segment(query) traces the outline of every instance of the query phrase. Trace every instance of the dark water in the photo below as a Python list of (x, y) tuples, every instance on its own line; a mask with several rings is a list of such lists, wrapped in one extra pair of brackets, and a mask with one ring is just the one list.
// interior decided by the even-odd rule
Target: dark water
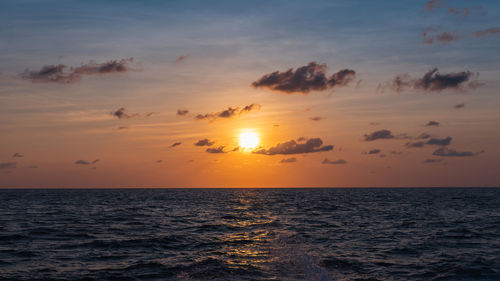
[(177, 189), (137, 190), (0, 190), (0, 280), (325, 280), (500, 280), (500, 189), (209, 189), (183, 190)]

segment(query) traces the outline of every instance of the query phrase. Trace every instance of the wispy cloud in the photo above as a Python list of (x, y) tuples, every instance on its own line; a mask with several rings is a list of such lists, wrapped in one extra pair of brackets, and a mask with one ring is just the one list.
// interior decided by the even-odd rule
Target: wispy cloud
[(390, 130), (382, 129), (384, 130), (381, 130), (375, 131), (369, 134), (365, 134), (364, 136), (364, 140), (367, 141), (372, 141), (382, 139), (391, 139), (395, 138), (395, 137)]
[(373, 149), (367, 152), (362, 152), (362, 154), (369, 155), (378, 154), (382, 151), (379, 149)]
[(17, 167), (17, 163), (15, 162), (2, 162), (4, 163), (0, 163), (0, 169), (15, 169)]
[(224, 146), (220, 146), (216, 148), (208, 148), (207, 147), (206, 152), (214, 154), (226, 153), (224, 151)]
[(173, 143), (170, 147), (174, 147), (178, 146), (182, 144), (181, 142), (177, 142)]
[(62, 64), (56, 65), (51, 65), (43, 66), (39, 71), (30, 71), (28, 68), (21, 76), (22, 78), (30, 80), (33, 82), (54, 83), (58, 83), (65, 84), (78, 82), (86, 75), (99, 75), (115, 73), (123, 73), (131, 70), (129, 64), (133, 62), (133, 58), (128, 59), (112, 60), (102, 63), (91, 62), (77, 67), (72, 67), (68, 68), (67, 66)]
[(180, 56), (175, 60), (175, 63), (179, 63), (183, 62), (189, 58), (189, 54), (184, 55)]
[(78, 160), (74, 162), (74, 164), (79, 165), (91, 165), (95, 164), (101, 160), (97, 159), (96, 160), (90, 161), (82, 160)]
[(213, 121), (219, 119), (228, 119), (242, 114), (251, 112), (252, 111), (260, 110), (261, 106), (258, 104), (252, 104), (242, 107), (229, 107), (219, 112), (212, 113), (200, 114), (196, 115), (195, 118), (197, 120), (208, 120)]
[(377, 89), (380, 91), (384, 91), (386, 89), (390, 89), (399, 93), (407, 89), (413, 89), (428, 92), (440, 92), (448, 89), (459, 90), (475, 89), (483, 84), (475, 80), (470, 80), (473, 78), (478, 76), (478, 73), (475, 74), (470, 71), (455, 72), (444, 74), (439, 73), (437, 68), (433, 68), (424, 74), (423, 77), (416, 79), (412, 79), (410, 75), (404, 74), (395, 76), (391, 82), (379, 85)]
[(489, 28), (484, 30), (480, 30), (475, 32), (475, 36), (477, 37), (481, 37), (489, 35), (499, 34), (500, 32), (500, 27), (492, 27), (494, 28)]
[(122, 107), (117, 110), (113, 112), (111, 112), (111, 114), (119, 119), (128, 119), (138, 117), (149, 117), (155, 113), (152, 112), (144, 114), (134, 113), (127, 113), (125, 108)]
[(463, 151), (461, 152), (454, 149), (450, 149), (445, 147), (442, 147), (433, 152), (434, 157), (435, 156), (454, 157), (470, 157), (478, 154), (483, 152), (484, 151), (474, 153), (474, 152), (467, 151)]
[(288, 158), (282, 159), (280, 161), (280, 163), (293, 163), (297, 161), (298, 160), (294, 157), (290, 158)]
[(325, 158), (322, 162), (322, 164), (328, 164), (332, 165), (343, 164), (347, 164), (347, 161), (343, 159), (334, 160), (330, 160), (327, 158)]
[(11, 156), (14, 158), (19, 158), (24, 157), (24, 155), (20, 153), (15, 153)]
[(265, 75), (256, 81), (252, 83), (253, 88), (257, 88), (261, 87), (287, 94), (299, 93), (306, 94), (312, 91), (323, 91), (327, 89), (332, 89), (345, 86), (355, 78), (355, 71), (350, 69), (344, 69), (339, 71), (328, 77), (326, 73), (327, 68), (326, 64), (319, 64), (315, 62), (310, 62), (308, 65), (300, 67), (296, 69), (291, 68), (284, 72), (276, 71)]
[(214, 144), (216, 142), (214, 141), (210, 141), (210, 140), (205, 138), (200, 140), (193, 144), (196, 146), (210, 146)]
[(177, 115), (180, 116), (184, 116), (188, 114), (189, 112), (189, 110), (185, 109), (178, 109), (177, 111)]
[(268, 149), (260, 149), (252, 152), (258, 154), (271, 155), (284, 154), (282, 155), (293, 154), (299, 154), (329, 151), (333, 150), (334, 146), (332, 145), (327, 145), (323, 146), (323, 141), (319, 138), (311, 138), (304, 142), (298, 142), (294, 140), (291, 140), (283, 143), (279, 143), (275, 146)]
[(439, 122), (435, 121), (430, 121), (424, 126), (439, 126), (440, 124)]

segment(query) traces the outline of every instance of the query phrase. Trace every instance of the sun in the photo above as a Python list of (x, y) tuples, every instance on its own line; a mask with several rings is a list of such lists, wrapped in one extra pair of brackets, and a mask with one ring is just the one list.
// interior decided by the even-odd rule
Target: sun
[(250, 150), (256, 148), (259, 144), (259, 136), (256, 132), (250, 131), (246, 131), (239, 134), (239, 147), (245, 150)]

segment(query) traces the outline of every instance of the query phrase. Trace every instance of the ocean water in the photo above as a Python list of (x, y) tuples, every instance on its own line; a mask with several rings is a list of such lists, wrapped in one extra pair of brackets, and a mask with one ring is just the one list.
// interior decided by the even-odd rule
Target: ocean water
[(87, 190), (0, 190), (0, 280), (500, 280), (500, 189), (431, 188), (425, 189), (131, 189)]

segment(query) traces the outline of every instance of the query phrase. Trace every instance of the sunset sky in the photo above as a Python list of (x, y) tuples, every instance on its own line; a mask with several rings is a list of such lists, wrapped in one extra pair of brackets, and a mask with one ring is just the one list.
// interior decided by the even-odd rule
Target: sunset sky
[[(101, 1), (35, 1), (13, 0), (0, 3), (0, 187), (279, 187), (500, 186), (500, 1), (350, 1)], [(240, 138), (244, 138), (252, 144), (244, 149)]]

